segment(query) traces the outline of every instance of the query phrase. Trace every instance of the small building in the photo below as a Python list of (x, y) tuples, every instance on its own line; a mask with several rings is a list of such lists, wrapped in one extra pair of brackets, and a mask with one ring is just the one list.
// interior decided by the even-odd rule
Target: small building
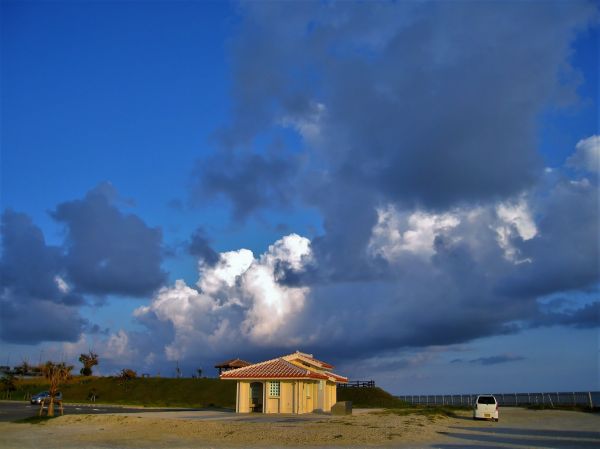
[(258, 412), (263, 413), (291, 413), (298, 414), (316, 412), (329, 412), (337, 400), (337, 392), (336, 387), (338, 383), (348, 383), (348, 378), (330, 372), (334, 367), (313, 357), (313, 355), (296, 351), (295, 353), (270, 360), (227, 371), (220, 374), (220, 380), (237, 380), (236, 413)]
[(235, 359), (231, 359), (220, 363), (214, 366), (219, 370), (219, 376), (223, 372), (251, 365), (251, 363), (237, 358)]

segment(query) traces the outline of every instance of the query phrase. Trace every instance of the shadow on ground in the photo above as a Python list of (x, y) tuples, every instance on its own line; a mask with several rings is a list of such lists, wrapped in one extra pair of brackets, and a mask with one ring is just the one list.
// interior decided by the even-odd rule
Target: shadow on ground
[(435, 447), (440, 449), (463, 448), (469, 449), (484, 448), (488, 449), (493, 448), (539, 448), (562, 449), (596, 449), (600, 447), (600, 432), (547, 430), (508, 428), (451, 427), (449, 431), (438, 433), (461, 441), (457, 443), (436, 445)]

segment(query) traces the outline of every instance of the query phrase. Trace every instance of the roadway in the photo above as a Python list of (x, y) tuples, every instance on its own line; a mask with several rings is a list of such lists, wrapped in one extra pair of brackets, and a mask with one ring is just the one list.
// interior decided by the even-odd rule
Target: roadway
[[(195, 411), (200, 409), (170, 408), (141, 408), (99, 404), (68, 404), (63, 404), (65, 414), (96, 414), (129, 413), (161, 412), (178, 411)], [(40, 405), (33, 405), (28, 402), (22, 401), (0, 401), (0, 422), (10, 422), (38, 415)], [(59, 413), (58, 407), (55, 413)]]

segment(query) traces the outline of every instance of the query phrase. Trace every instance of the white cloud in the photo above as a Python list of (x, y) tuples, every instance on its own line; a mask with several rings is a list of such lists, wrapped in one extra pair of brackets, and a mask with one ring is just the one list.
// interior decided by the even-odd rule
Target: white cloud
[(477, 206), (470, 208), (455, 209), (450, 212), (439, 214), (429, 213), (424, 211), (400, 212), (392, 205), (378, 209), (378, 222), (373, 228), (369, 248), (370, 254), (381, 256), (389, 262), (396, 262), (403, 255), (414, 255), (426, 260), (435, 253), (434, 243), (436, 236), (443, 236), (447, 242), (465, 241), (477, 254), (481, 249), (481, 236), (475, 235), (482, 226), (491, 230), (495, 234), (496, 242), (503, 252), (505, 259), (517, 264), (531, 260), (520, 258), (518, 249), (513, 245), (512, 240), (517, 237), (527, 241), (538, 235), (538, 230), (528, 204), (523, 196), (515, 200), (499, 203), (486, 207)]
[(254, 257), (252, 251), (245, 249), (221, 253), (219, 261), (214, 267), (207, 266), (200, 260), (199, 267), (200, 278), (197, 283), (198, 287), (204, 292), (208, 294), (214, 294), (224, 289), (233, 287), (237, 278), (247, 270), (254, 261)]
[(531, 262), (531, 258), (520, 259), (520, 255), (518, 250), (510, 241), (517, 236), (524, 240), (529, 240), (535, 237), (538, 233), (536, 225), (528, 205), (524, 198), (520, 198), (517, 202), (507, 202), (501, 203), (496, 206), (496, 213), (500, 221), (493, 227), (497, 234), (497, 239), (499, 246), (503, 249), (505, 258), (515, 263)]
[(98, 348), (98, 352), (100, 356), (100, 360), (107, 359), (113, 364), (122, 364), (124, 369), (131, 366), (124, 366), (133, 363), (136, 359), (137, 353), (136, 349), (132, 347), (128, 333), (122, 329), (115, 333), (110, 335), (107, 341)]
[(310, 290), (308, 287), (292, 287), (279, 284), (277, 279), (281, 269), (280, 264), (286, 265), (287, 269), (299, 271), (312, 260), (309, 240), (295, 234), (291, 234), (271, 245), (266, 253), (262, 255), (259, 261), (251, 266), (243, 276), (242, 288), (245, 295), (249, 297), (251, 305), (246, 318), (242, 324), (243, 331), (256, 343), (272, 342), (279, 335), (279, 331), (286, 323), (288, 319), (302, 310), (305, 299)]
[(158, 321), (172, 325), (175, 338), (163, 348), (167, 360), (181, 360), (201, 350), (206, 352), (229, 345), (239, 345), (240, 341), (247, 340), (259, 345), (276, 341), (280, 344), (292, 343), (296, 341), (291, 333), (291, 324), (302, 310), (310, 289), (306, 287), (295, 287), (278, 284), (278, 280), (284, 270), (299, 271), (312, 260), (309, 240), (296, 234), (291, 234), (277, 241), (259, 258), (255, 259), (251, 251), (244, 249), (220, 254), (220, 261), (213, 267), (199, 263), (198, 290), (190, 287), (182, 280), (177, 280), (174, 286), (162, 288), (152, 300), (151, 304), (135, 310), (134, 315), (144, 322), (144, 318), (155, 317)]
[(377, 209), (378, 221), (373, 229), (369, 249), (372, 254), (379, 255), (390, 261), (394, 260), (402, 253), (406, 252), (425, 257), (429, 257), (434, 254), (434, 241), (436, 236), (449, 231), (458, 226), (461, 221), (457, 214), (452, 213), (438, 214), (427, 213), (422, 211), (416, 211), (407, 216), (401, 214), (391, 205), (385, 208)]
[(594, 135), (581, 140), (577, 143), (575, 153), (567, 159), (567, 165), (579, 169), (588, 171), (596, 174), (600, 173), (600, 135)]
[(57, 287), (61, 292), (62, 293), (66, 294), (70, 292), (70, 287), (63, 278), (57, 275), (54, 279), (55, 283)]

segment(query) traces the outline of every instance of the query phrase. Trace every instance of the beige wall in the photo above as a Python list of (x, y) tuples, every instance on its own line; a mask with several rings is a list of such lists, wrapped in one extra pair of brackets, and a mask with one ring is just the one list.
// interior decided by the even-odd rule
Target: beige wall
[(337, 399), (337, 393), (336, 384), (332, 382), (327, 382), (326, 386), (325, 401), (325, 406), (324, 411), (330, 412), (332, 406), (336, 403)]
[(238, 381), (237, 398), (237, 404), (236, 411), (239, 413), (246, 413), (250, 412), (250, 382), (244, 381)]
[[(271, 381), (262, 381), (263, 385), (264, 398), (263, 413), (310, 413), (321, 408), (324, 412), (329, 412), (337, 400), (336, 384), (328, 381), (323, 383), (322, 398), (321, 404), (318, 403), (319, 393), (319, 381), (304, 381), (280, 380), (280, 397), (270, 397), (270, 385)], [(239, 413), (250, 413), (250, 385), (253, 381), (249, 380), (237, 381), (237, 388), (236, 411)]]

